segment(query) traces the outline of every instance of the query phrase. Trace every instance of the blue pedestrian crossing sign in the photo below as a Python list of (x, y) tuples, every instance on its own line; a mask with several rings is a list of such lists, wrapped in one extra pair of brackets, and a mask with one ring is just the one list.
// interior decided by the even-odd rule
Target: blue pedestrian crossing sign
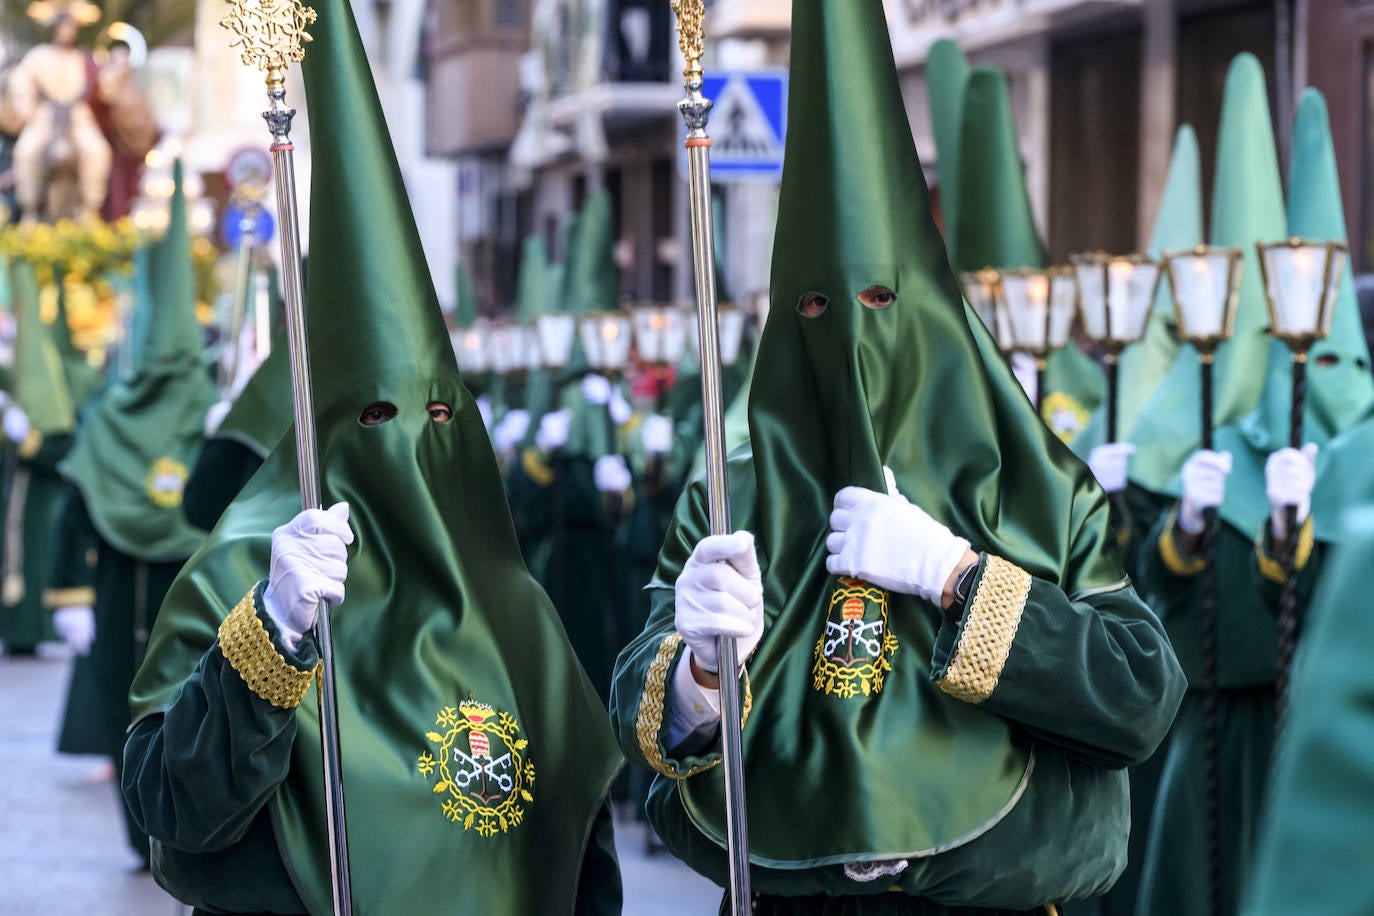
[[(703, 81), (703, 94), (714, 102), (708, 127), (711, 140), (711, 172), (713, 181), (724, 183), (746, 180), (778, 180), (781, 174), (786, 130), (788, 78), (785, 70), (730, 71), (706, 76)], [(681, 159), (684, 176), (686, 172), (685, 154)]]

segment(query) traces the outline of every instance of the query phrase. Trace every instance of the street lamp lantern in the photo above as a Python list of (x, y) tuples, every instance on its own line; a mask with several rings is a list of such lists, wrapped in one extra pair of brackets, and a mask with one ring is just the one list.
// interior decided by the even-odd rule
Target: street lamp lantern
[(1348, 247), (1342, 242), (1321, 242), (1292, 238), (1282, 242), (1257, 245), (1273, 335), (1287, 344), (1296, 353), (1305, 353), (1315, 341), (1328, 336), (1343, 274), (1348, 258)]
[[(1347, 244), (1337, 241), (1321, 242), (1294, 237), (1282, 242), (1256, 244), (1270, 314), (1272, 335), (1289, 346), (1292, 360), (1292, 389), (1288, 447), (1297, 449), (1303, 446), (1308, 351), (1316, 341), (1328, 337), (1348, 256)], [(1298, 506), (1289, 504), (1285, 509), (1285, 529), (1274, 534), (1282, 539), (1281, 555), (1284, 577), (1280, 594), (1279, 611), (1278, 667), (1276, 681), (1279, 732), (1285, 720), (1291, 669), (1297, 643), (1297, 580)]]
[(965, 296), (978, 316), (993, 335), (1004, 356), (1016, 349), (1014, 337), (1011, 330), (1010, 316), (1003, 297), (1000, 272), (989, 267), (975, 272), (968, 272), (961, 275)]
[(620, 311), (594, 313), (584, 317), (580, 321), (578, 331), (590, 368), (600, 371), (620, 371), (628, 362), (633, 341), (631, 318), (625, 313)]
[(1240, 290), (1243, 265), (1241, 248), (1198, 246), (1190, 250), (1165, 253), (1163, 260), (1177, 314), (1180, 339), (1190, 343), (1197, 349), (1205, 365), (1210, 365), (1217, 347), (1232, 335)]
[(535, 327), (544, 365), (554, 369), (561, 369), (569, 363), (577, 332), (577, 322), (575, 316), (567, 313), (553, 313), (539, 316), (536, 320)]
[(1107, 417), (1107, 442), (1116, 443), (1118, 434), (1117, 409), (1119, 397), (1119, 366), (1121, 351), (1144, 336), (1162, 273), (1160, 262), (1138, 255), (1116, 256), (1095, 252), (1071, 257), (1077, 279), (1079, 294), (1079, 311), (1085, 335), (1103, 348), (1108, 378)]
[(639, 355), (645, 362), (658, 365), (674, 365), (681, 357), (687, 345), (687, 323), (682, 311), (663, 305), (652, 305), (633, 310), (634, 336)]
[(487, 329), (483, 324), (479, 323), (471, 327), (460, 329), (454, 332), (451, 338), (460, 367), (465, 374), (478, 375), (485, 373), (492, 367), (487, 348)]

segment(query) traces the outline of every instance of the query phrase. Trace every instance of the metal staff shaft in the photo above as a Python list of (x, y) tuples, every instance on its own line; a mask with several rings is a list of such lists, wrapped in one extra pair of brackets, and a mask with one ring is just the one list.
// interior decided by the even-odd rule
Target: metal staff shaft
[[(705, 434), (704, 439), (709, 522), (712, 535), (729, 534), (730, 518), (724, 440), (724, 411), (716, 293), (714, 230), (711, 198), (708, 125), (711, 102), (703, 96), (701, 58), (704, 52), (704, 6), (701, 0), (673, 0), (686, 66), (684, 70), (686, 96), (678, 106), (686, 125), (692, 243), (697, 305)], [(732, 916), (748, 916), (752, 909), (750, 883), (741, 726), (742, 714), (739, 687), (739, 663), (735, 638), (725, 637), (718, 639), (719, 687), (731, 903)]]
[[(292, 379), (302, 509), (320, 508), (321, 498), (310, 365), (304, 309), (298, 208), (292, 143), (289, 134), (294, 110), (286, 106), (284, 85), (269, 86), (270, 109), (263, 115), (273, 134), (271, 150), (281, 231), (282, 271), (286, 326)], [(334, 916), (352, 916), (349, 866), (332, 634), (327, 604), (322, 604), (318, 610), (315, 629), (322, 665), (318, 696), (321, 725), (322, 753)]]
[[(1204, 741), (1205, 826), (1208, 886), (1208, 913), (1212, 916), (1222, 916), (1220, 785), (1218, 654), (1218, 585), (1216, 565), (1216, 511), (1210, 508), (1204, 513), (1205, 525), (1202, 536), (1202, 552), (1206, 562), (1202, 573), (1201, 592)], [(1203, 352), (1201, 356), (1201, 448), (1213, 450), (1213, 352)]]

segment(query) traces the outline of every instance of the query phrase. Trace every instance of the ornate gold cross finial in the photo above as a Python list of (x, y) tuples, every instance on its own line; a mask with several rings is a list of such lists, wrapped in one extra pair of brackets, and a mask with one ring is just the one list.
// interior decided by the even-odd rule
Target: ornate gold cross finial
[(317, 19), (314, 9), (297, 0), (233, 0), (230, 12), (219, 24), (235, 35), (230, 46), (241, 47), (243, 64), (265, 70), (269, 89), (284, 85), (286, 71), (291, 63), (304, 60), (304, 44), (313, 40), (305, 29)]
[(672, 0), (671, 7), (676, 16), (679, 35), (679, 45), (685, 61), (684, 73), (689, 79), (701, 76), (705, 42), (704, 27), (705, 9), (703, 0)]

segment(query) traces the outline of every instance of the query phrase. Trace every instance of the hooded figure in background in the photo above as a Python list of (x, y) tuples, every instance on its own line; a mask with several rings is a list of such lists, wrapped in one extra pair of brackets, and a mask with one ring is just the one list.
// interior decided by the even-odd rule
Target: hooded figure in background
[[(55, 627), (78, 653), (88, 653), (74, 668), (63, 734), (86, 732), (119, 764), (129, 717), (125, 695), (143, 656), (162, 598), (182, 564), (204, 541), (204, 532), (187, 523), (182, 510), (184, 484), (202, 446), (205, 414), (218, 396), (200, 361), (204, 337), (195, 316), (190, 240), (178, 164), (169, 229), (150, 254), (152, 310), (136, 371), (113, 384), (83, 423), (72, 450), (58, 468), (71, 486), (57, 531), (53, 575), (44, 603), (55, 609)], [(147, 861), (147, 838), (131, 819), (128, 825), (131, 845)]]
[[(615, 539), (634, 479), (620, 450), (617, 429), (631, 418), (631, 409), (617, 385), (604, 375), (590, 369), (580, 338), (561, 376), (556, 409), (544, 414), (510, 481), (512, 504), (519, 507), (523, 536), (543, 544), (533, 549), (543, 558), (541, 582), (559, 612), (578, 657), (602, 698), (608, 697), (611, 671), (618, 650), (626, 613), (620, 552)], [(613, 199), (603, 190), (590, 194), (570, 235), (564, 301), (578, 317), (619, 308), (620, 273), (614, 259)]]
[[(1341, 285), (1330, 338), (1315, 345), (1310, 353), (1303, 449), (1288, 448), (1292, 388), (1291, 353), (1283, 342), (1270, 340), (1267, 365), (1262, 380), (1259, 404), (1240, 421), (1216, 430), (1214, 451), (1198, 451), (1184, 464), (1179, 483), (1182, 498), (1158, 522), (1142, 549), (1142, 577), (1153, 596), (1194, 687), (1202, 686), (1200, 574), (1206, 562), (1199, 554), (1205, 509), (1217, 508), (1218, 661), (1221, 785), (1223, 913), (1236, 913), (1249, 875), (1264, 793), (1271, 767), (1278, 646), (1277, 610), (1283, 577), (1280, 545), (1289, 537), (1296, 537), (1300, 611), (1307, 606), (1314, 577), (1312, 497), (1318, 449), (1374, 406), (1374, 385), (1353, 286), (1347, 273)], [(1197, 816), (1205, 804), (1203, 695), (1198, 689), (1184, 703), (1164, 768), (1138, 904), (1140, 912), (1189, 912), (1205, 910), (1208, 890), (1205, 820)], [(1247, 145), (1245, 155), (1266, 157), (1271, 165), (1263, 185), (1251, 188), (1240, 206), (1250, 209), (1244, 238), (1232, 238), (1254, 258), (1254, 244), (1292, 237), (1344, 240), (1345, 230), (1325, 103), (1315, 90), (1304, 92), (1295, 123), (1287, 212), (1285, 218), (1272, 143)], [(1267, 126), (1267, 108), (1262, 81), (1251, 81), (1251, 112)], [(1256, 270), (1248, 307), (1262, 310), (1263, 288)], [(1285, 506), (1298, 506), (1300, 530), (1288, 532)]]
[(881, 2), (794, 1), (790, 124), (773, 259), (770, 314), (760, 342), (750, 404), (751, 450), (736, 450), (729, 464), (733, 535), (710, 537), (704, 485), (696, 481), (681, 501), (650, 588), (654, 608), (644, 632), (619, 656), (611, 715), (626, 756), (658, 773), (648, 802), (651, 822), (674, 854), (723, 886), (726, 880), (724, 778), (720, 766), (716, 636), (736, 637), (742, 660), (743, 755), (757, 914), (1016, 913), (1102, 892), (1124, 867), (1129, 815), (1125, 767), (1147, 759), (1165, 733), (1184, 688), (1181, 673), (1156, 618), (1135, 595), (1117, 557), (1106, 500), (1088, 472), (1037, 418), (990, 336), (964, 304), (934, 222), (906, 118)]
[(12, 403), (3, 411), (3, 432), (10, 455), (6, 468), (3, 538), (0, 547), (4, 571), (0, 581), (0, 638), (8, 655), (32, 655), (38, 643), (54, 636), (49, 612), (42, 599), (52, 568), (52, 533), (60, 514), (65, 487), (56, 467), (70, 449), (76, 418), (62, 359), (49, 331), (40, 318), (39, 287), (33, 264), (18, 260), (9, 268), (18, 330), (11, 391)]
[[(975, 271), (989, 267), (1000, 269), (1039, 269), (1046, 266), (1046, 257), (1033, 220), (1006, 78), (1001, 71), (980, 66), (968, 77), (962, 109), (957, 230), (958, 271)], [(1011, 361), (1033, 402), (1039, 400), (1042, 417), (1060, 439), (1071, 446), (1084, 429), (1093, 410), (1100, 404), (1105, 392), (1104, 376), (1095, 362), (1072, 341), (1049, 356), (1043, 379), (1044, 393), (1034, 390), (1035, 371), (1027, 356), (1014, 354)]]
[(129, 734), (123, 788), (130, 810), (154, 838), (153, 873), (174, 896), (209, 913), (332, 913), (315, 675), (319, 652), (312, 631), (319, 602), (328, 602), (333, 628), (354, 914), (380, 916), (420, 905), (432, 913), (614, 914), (622, 905), (606, 792), (619, 763), (599, 699), (574, 658), (554, 610), (522, 562), (489, 439), (475, 403), (461, 381), (352, 12), (346, 0), (321, 3), (311, 51), (303, 63), (313, 144), (312, 267), (307, 303), (322, 489), (328, 510), (301, 511), (294, 435), (281, 440), (173, 585), (129, 700), (136, 721)]

